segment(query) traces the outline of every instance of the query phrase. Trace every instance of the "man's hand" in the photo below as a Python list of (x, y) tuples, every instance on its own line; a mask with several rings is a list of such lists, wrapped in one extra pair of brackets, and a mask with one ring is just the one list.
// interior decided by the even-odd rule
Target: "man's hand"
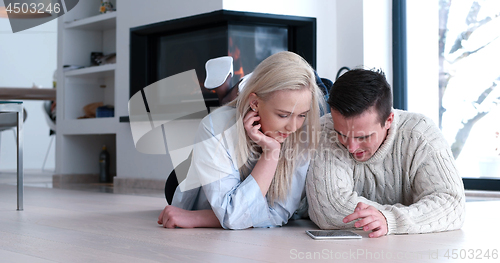
[(220, 223), (214, 213), (211, 209), (206, 210), (202, 210), (192, 211), (182, 209), (171, 205), (167, 205), (160, 214), (157, 223), (161, 225), (165, 228), (174, 228), (178, 227), (183, 228), (208, 227), (221, 227)]
[(362, 227), (364, 231), (373, 231), (369, 235), (370, 238), (374, 238), (386, 235), (388, 231), (387, 221), (384, 215), (378, 210), (375, 207), (359, 202), (356, 207), (354, 213), (347, 216), (343, 219), (344, 224), (359, 219), (355, 224), (356, 228)]

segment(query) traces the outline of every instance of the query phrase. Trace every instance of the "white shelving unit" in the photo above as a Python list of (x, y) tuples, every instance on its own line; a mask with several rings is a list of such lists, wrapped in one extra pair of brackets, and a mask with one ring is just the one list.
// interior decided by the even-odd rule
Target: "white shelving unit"
[(65, 22), (65, 29), (76, 29), (87, 30), (100, 31), (104, 31), (116, 28), (116, 22), (117, 12), (111, 12), (109, 13), (101, 14), (77, 20), (70, 22)]
[[(116, 53), (116, 20), (118, 11), (99, 14), (99, 9), (101, 1), (97, 0), (79, 1), (79, 2), (72, 10), (59, 19), (58, 32), (58, 60), (57, 131), (56, 172), (63, 175), (84, 174), (91, 176), (99, 174), (99, 155), (102, 146), (106, 145), (111, 157), (111, 173), (116, 173), (116, 126), (119, 117), (95, 118), (80, 118), (85, 115), (83, 108), (87, 105), (92, 103), (101, 102), (105, 105), (115, 106), (115, 78), (116, 64), (108, 64), (92, 67), (90, 57), (92, 52), (101, 52), (105, 55)], [(66, 71), (63, 70), (64, 65), (80, 66), (84, 68)], [(111, 2), (117, 8), (117, 0)]]
[(94, 119), (70, 120), (66, 122), (62, 130), (65, 135), (81, 135), (96, 134), (94, 135), (103, 134), (115, 134), (115, 123), (107, 118), (98, 118)]
[(96, 78), (109, 77), (114, 75), (114, 71), (116, 68), (116, 64), (106, 64), (106, 65), (87, 67), (79, 69), (71, 70), (64, 73), (65, 77), (74, 77), (83, 76), (87, 77)]

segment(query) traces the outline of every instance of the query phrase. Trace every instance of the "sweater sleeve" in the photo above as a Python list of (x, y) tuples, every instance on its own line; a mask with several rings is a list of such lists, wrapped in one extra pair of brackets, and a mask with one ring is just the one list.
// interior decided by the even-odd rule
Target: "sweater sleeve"
[(450, 148), (434, 149), (425, 146), (427, 150), (422, 153), (423, 157), (423, 161), (417, 166), (411, 187), (411, 198), (414, 202), (408, 206), (398, 204), (390, 205), (386, 205), (380, 210), (387, 219), (388, 227), (388, 234), (407, 234), (437, 232), (459, 229), (463, 225), (465, 214), (465, 197), (463, 183), (456, 168)]
[(354, 190), (353, 165), (345, 161), (342, 157), (342, 152), (336, 150), (327, 144), (323, 144), (323, 148), (314, 156), (311, 162), (306, 179), (306, 190), (309, 207), (308, 213), (312, 221), (322, 229), (342, 229), (355, 227), (353, 222), (347, 224), (342, 221), (344, 217), (354, 212), (356, 205), (361, 202), (371, 205), (380, 210), (384, 206), (358, 195)]

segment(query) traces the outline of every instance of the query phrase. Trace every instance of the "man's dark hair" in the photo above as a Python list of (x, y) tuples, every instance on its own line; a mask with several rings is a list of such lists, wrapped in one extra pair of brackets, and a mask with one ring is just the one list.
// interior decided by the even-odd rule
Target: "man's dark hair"
[(392, 97), (391, 88), (387, 81), (383, 72), (379, 70), (354, 69), (345, 73), (335, 81), (330, 91), (329, 96), (328, 103), (332, 109), (340, 113), (343, 117), (348, 118), (360, 115), (372, 106), (374, 106), (378, 114), (381, 125), (384, 125), (391, 112), (392, 106)]

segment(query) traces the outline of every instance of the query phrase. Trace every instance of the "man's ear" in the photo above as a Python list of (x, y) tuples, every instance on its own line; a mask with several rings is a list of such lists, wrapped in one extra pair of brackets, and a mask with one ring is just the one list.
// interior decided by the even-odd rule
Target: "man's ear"
[(394, 120), (394, 114), (392, 111), (389, 116), (385, 122), (384, 128), (388, 129), (390, 128), (392, 123)]
[(249, 101), (249, 105), (254, 111), (258, 111), (259, 104), (259, 100), (260, 100), (258, 96), (254, 93), (250, 93), (248, 101)]

